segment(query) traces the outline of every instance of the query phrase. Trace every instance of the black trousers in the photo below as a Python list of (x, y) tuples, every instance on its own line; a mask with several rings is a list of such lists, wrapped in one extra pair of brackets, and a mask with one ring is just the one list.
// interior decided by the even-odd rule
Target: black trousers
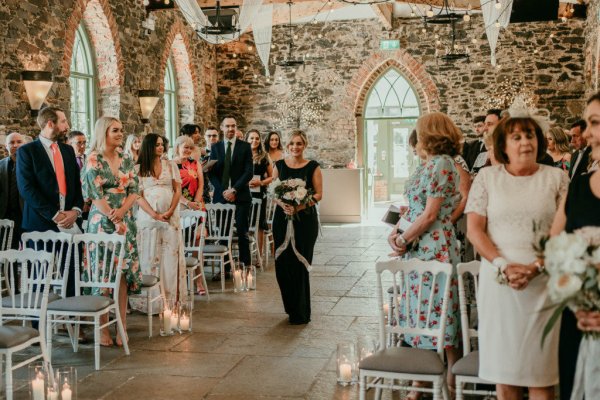
[(559, 351), (559, 368), (560, 390), (560, 400), (569, 400), (573, 388), (575, 371), (578, 355), (579, 347), (582, 337), (582, 333), (577, 327), (577, 321), (573, 312), (569, 309), (565, 309), (562, 315), (562, 319), (560, 328)]
[(249, 225), (249, 220), (251, 204), (250, 202), (246, 202), (242, 203), (236, 203), (235, 217), (235, 221), (238, 239), (239, 260), (246, 265), (250, 265), (251, 261), (251, 257), (250, 250), (248, 233)]

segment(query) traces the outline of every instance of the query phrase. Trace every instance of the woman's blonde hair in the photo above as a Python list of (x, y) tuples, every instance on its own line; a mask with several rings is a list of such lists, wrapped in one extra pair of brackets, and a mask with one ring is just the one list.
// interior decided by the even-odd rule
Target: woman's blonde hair
[(417, 121), (416, 127), (418, 139), (424, 151), (429, 155), (448, 155), (453, 157), (461, 153), (463, 136), (460, 130), (448, 116), (441, 112), (433, 112), (421, 116)]
[(308, 140), (307, 136), (305, 132), (301, 130), (295, 130), (290, 133), (290, 134), (287, 141), (287, 146), (289, 146), (290, 145), (292, 140), (296, 137), (300, 137), (302, 140), (306, 148), (308, 145)]
[(103, 153), (106, 148), (106, 135), (109, 128), (112, 123), (116, 122), (121, 123), (121, 121), (114, 117), (107, 116), (103, 116), (98, 119), (95, 124), (94, 132), (91, 139), (90, 152), (94, 152)]
[(174, 144), (173, 153), (173, 157), (178, 157), (179, 153), (179, 148), (187, 144), (192, 146), (195, 147), (193, 140), (190, 136), (182, 135), (177, 137)]
[[(139, 134), (135, 133), (131, 133), (133, 134), (128, 135), (126, 140), (124, 149), (124, 153), (127, 154), (135, 160), (137, 156), (135, 155), (133, 150), (132, 147), (135, 140), (139, 140), (141, 143), (141, 138)], [(139, 149), (138, 151), (138, 156), (139, 154)]]
[(568, 136), (561, 127), (556, 126), (548, 130), (547, 135), (551, 136), (555, 144), (555, 148), (562, 153), (570, 153), (570, 145)]

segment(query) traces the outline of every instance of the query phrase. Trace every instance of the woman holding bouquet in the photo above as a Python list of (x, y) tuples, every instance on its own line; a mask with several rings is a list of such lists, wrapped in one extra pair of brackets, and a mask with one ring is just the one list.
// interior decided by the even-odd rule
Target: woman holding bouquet
[(529, 399), (554, 400), (554, 387), (558, 382), (558, 328), (550, 333), (543, 348), (540, 344), (544, 327), (551, 314), (546, 277), (539, 275), (541, 271), (533, 245), (537, 235), (549, 232), (553, 217), (568, 185), (567, 175), (559, 169), (536, 163), (546, 151), (541, 120), (523, 104), (512, 105), (509, 111), (511, 117), (503, 119), (493, 132), (493, 149), (495, 158), (500, 164), (481, 169), (473, 182), (466, 208), (468, 216), (468, 237), (482, 259), (479, 280), (480, 287), (478, 301), (480, 363), (478, 376), (496, 384), (498, 399), (522, 399), (524, 387), (529, 389)]
[[(568, 193), (558, 210), (553, 223), (551, 235), (557, 235), (564, 230), (569, 233), (584, 227), (600, 227), (600, 170), (592, 173), (576, 176), (570, 184)], [(582, 332), (600, 332), (600, 312), (594, 311), (580, 311), (575, 315), (568, 307), (563, 313), (561, 322), (559, 348), (560, 384), (560, 399), (570, 399), (573, 387), (579, 347), (582, 337)], [(595, 161), (600, 160), (600, 91), (588, 100), (584, 116), (587, 123), (587, 128), (582, 135), (590, 137), (592, 150), (590, 156)], [(589, 391), (586, 395), (586, 399), (591, 398), (600, 398), (600, 392), (596, 392), (590, 397)], [(592, 353), (587, 356), (593, 357)]]
[[(313, 252), (318, 233), (318, 218), (315, 204), (322, 199), (322, 177), (319, 165), (316, 161), (304, 159), (304, 151), (308, 144), (307, 136), (303, 131), (297, 130), (291, 133), (287, 146), (289, 154), (287, 157), (276, 162), (272, 178), (284, 181), (290, 179), (300, 179), (306, 183), (305, 187), (307, 191), (313, 192), (312, 199), (308, 204), (296, 205), (289, 205), (280, 200), (275, 200), (278, 206), (275, 211), (273, 223), (273, 232), (276, 249), (279, 249), (288, 238), (288, 219), (293, 219), (293, 233), (294, 241), (288, 243), (286, 249), (275, 259), (276, 275), (280, 289), (285, 310), (289, 317), (289, 323), (294, 325), (309, 323), (311, 313), (309, 275), (308, 268), (312, 262)], [(294, 249), (300, 254), (299, 258)]]

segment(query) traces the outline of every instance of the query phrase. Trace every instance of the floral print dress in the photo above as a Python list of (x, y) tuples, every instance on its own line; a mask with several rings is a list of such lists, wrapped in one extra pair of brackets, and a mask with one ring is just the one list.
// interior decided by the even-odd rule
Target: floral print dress
[[(436, 221), (413, 243), (412, 248), (404, 255), (406, 259), (416, 258), (425, 261), (435, 260), (455, 265), (460, 261), (456, 235), (451, 219), (451, 215), (458, 202), (458, 197), (459, 176), (452, 158), (446, 155), (438, 155), (431, 158), (418, 170), (414, 180), (406, 192), (410, 208), (404, 216), (411, 223), (424, 212), (428, 198), (444, 198)], [(420, 327), (424, 327), (431, 289), (431, 276), (425, 275), (421, 278), (426, 281), (423, 286), (421, 312), (420, 316), (416, 315), (418, 297), (419, 277), (416, 273), (410, 273), (408, 284), (411, 289), (409, 296), (411, 315), (400, 315), (400, 321), (409, 318), (410, 326), (415, 326), (417, 319)], [(459, 322), (458, 283), (455, 273), (451, 279), (444, 347), (454, 347), (458, 346), (459, 330)], [(446, 277), (440, 276), (437, 281), (434, 290), (432, 315), (430, 319), (430, 327), (439, 324), (441, 316), (442, 294), (439, 288), (445, 285)], [(427, 336), (406, 335), (405, 341), (415, 347), (426, 349), (434, 349), (437, 345), (436, 341)], [(402, 301), (406, 301), (405, 294)], [(399, 308), (404, 311), (404, 306)]]
[[(133, 161), (129, 156), (120, 153), (121, 161), (117, 176), (114, 175), (108, 163), (103, 158), (102, 154), (93, 152), (88, 155), (85, 167), (82, 173), (82, 185), (84, 197), (93, 200), (105, 199), (111, 208), (118, 208), (130, 194), (138, 194), (138, 180)], [(127, 284), (129, 294), (137, 294), (141, 292), (142, 275), (139, 265), (138, 252), (136, 238), (137, 232), (136, 225), (132, 209), (129, 209), (122, 220), (125, 228), (124, 234), (126, 238), (124, 263), (122, 272)], [(116, 233), (116, 228), (109, 218), (102, 213), (92, 204), (88, 219), (87, 233)], [(92, 264), (90, 269), (102, 268), (102, 266)]]

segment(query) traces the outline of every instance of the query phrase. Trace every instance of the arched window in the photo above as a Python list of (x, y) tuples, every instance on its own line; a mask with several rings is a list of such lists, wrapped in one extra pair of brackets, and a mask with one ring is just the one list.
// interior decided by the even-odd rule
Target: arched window
[(390, 69), (378, 80), (369, 95), (366, 107), (365, 118), (385, 118), (394, 117), (399, 118), (414, 117), (418, 117), (420, 113), (417, 98), (413, 89), (407, 80), (395, 69)]
[(89, 139), (93, 132), (96, 116), (96, 92), (95, 71), (90, 42), (84, 27), (81, 23), (77, 29), (73, 49), (70, 70), (71, 104), (70, 126), (74, 130), (83, 131)]
[(177, 136), (178, 129), (177, 92), (177, 83), (173, 63), (171, 58), (168, 58), (164, 81), (164, 102), (165, 110), (164, 114), (165, 122), (165, 135), (169, 141), (171, 146)]

